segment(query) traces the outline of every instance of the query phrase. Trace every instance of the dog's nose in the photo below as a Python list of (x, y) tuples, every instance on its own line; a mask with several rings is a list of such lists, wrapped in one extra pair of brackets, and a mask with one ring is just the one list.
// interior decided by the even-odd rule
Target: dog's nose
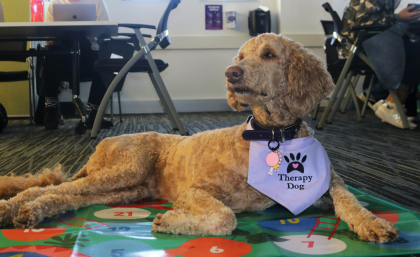
[(237, 82), (241, 79), (242, 79), (243, 75), (243, 70), (240, 68), (236, 66), (232, 66), (226, 70), (225, 76), (228, 78), (228, 82), (233, 84)]

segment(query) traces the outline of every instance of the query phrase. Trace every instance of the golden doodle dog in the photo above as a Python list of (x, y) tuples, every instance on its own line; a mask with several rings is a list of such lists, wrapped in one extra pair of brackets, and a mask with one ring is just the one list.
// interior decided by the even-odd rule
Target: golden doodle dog
[[(166, 199), (174, 202), (173, 209), (155, 217), (152, 231), (190, 235), (229, 235), (236, 227), (237, 221), (234, 213), (260, 211), (276, 204), (273, 200), (247, 184), (250, 142), (243, 139), (242, 134), (248, 125), (244, 123), (233, 127), (202, 132), (189, 137), (151, 132), (125, 135), (105, 139), (99, 144), (87, 163), (72, 179), (64, 179), (59, 166), (52, 170), (46, 169), (39, 176), (11, 177), (0, 177), (0, 205), (0, 226), (14, 223), (17, 228), (33, 228), (46, 217), (85, 206), (124, 203), (148, 197)], [(263, 34), (246, 42), (240, 49), (238, 55), (226, 72), (227, 80), (226, 85), (228, 102), (233, 109), (240, 111), (251, 105), (255, 120), (263, 126), (281, 128), (295, 123), (297, 119), (308, 114), (318, 102), (325, 98), (334, 87), (330, 76), (321, 61), (301, 45), (281, 35)], [(334, 205), (336, 215), (364, 240), (383, 243), (395, 240), (398, 236), (398, 231), (391, 223), (379, 218), (361, 206), (336, 173), (331, 168), (331, 181), (327, 192), (321, 199)], [(294, 138), (308, 137), (312, 133), (303, 121)]]

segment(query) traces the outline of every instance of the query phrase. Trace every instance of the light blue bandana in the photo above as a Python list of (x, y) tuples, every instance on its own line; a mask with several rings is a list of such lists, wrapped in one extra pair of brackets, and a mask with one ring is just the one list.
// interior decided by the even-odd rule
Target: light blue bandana
[[(331, 176), (330, 161), (325, 150), (320, 143), (314, 137), (314, 132), (311, 128), (312, 136), (290, 140), (280, 144), (280, 148), (275, 152), (279, 157), (280, 164), (277, 166), (269, 166), (266, 161), (267, 155), (273, 152), (267, 147), (268, 141), (250, 141), (248, 184), (285, 207), (296, 216), (309, 207), (325, 193), (329, 188)], [(249, 122), (246, 130), (253, 130)]]

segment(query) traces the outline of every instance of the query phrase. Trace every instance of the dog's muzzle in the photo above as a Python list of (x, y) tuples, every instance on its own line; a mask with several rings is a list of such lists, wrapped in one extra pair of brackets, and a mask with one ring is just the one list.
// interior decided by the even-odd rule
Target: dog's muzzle
[(227, 69), (225, 75), (226, 76), (229, 83), (233, 84), (239, 81), (243, 78), (243, 74), (244, 74), (243, 70), (237, 66), (232, 66)]

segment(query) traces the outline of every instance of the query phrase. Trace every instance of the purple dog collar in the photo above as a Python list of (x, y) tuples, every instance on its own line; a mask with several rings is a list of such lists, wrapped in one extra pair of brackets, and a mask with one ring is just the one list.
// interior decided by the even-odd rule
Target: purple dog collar
[(300, 128), (301, 122), (302, 124), (302, 119), (299, 118), (295, 123), (287, 127), (283, 128), (276, 127), (268, 128), (270, 127), (265, 127), (258, 123), (252, 115), (247, 118), (246, 124), (247, 123), (251, 122), (251, 125), (254, 130), (247, 130), (243, 132), (242, 136), (244, 140), (263, 141), (268, 141), (273, 140), (273, 131), (274, 133), (274, 141), (284, 142), (287, 140), (292, 140), (295, 136), (297, 132)]

